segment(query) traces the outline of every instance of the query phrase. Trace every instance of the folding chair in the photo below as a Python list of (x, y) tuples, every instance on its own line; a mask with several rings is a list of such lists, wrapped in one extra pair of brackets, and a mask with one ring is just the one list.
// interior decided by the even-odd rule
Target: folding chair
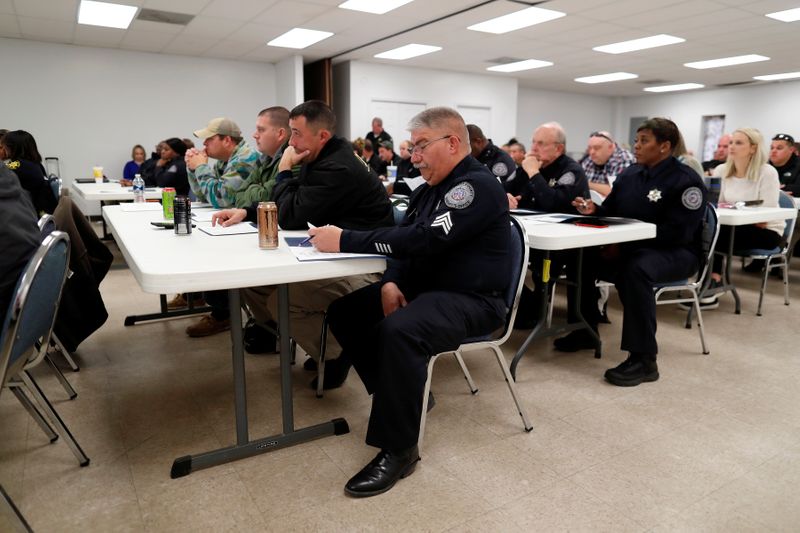
[[(700, 304), (700, 295), (710, 282), (710, 271), (719, 230), (719, 226), (715, 208), (709, 203), (706, 207), (704, 216), (703, 235), (703, 255), (701, 264), (694, 280), (684, 280), (657, 284), (654, 288), (656, 305), (691, 303), (692, 307), (687, 315), (686, 322), (686, 329), (691, 328), (691, 316), (692, 312), (696, 313), (703, 354), (709, 353), (704, 335), (704, 328)], [(680, 291), (688, 291), (691, 297), (683, 297)], [(668, 298), (661, 300), (661, 295), (670, 294)]]
[[(48, 346), (69, 264), (69, 240), (66, 234), (55, 231), (43, 239), (42, 244), (32, 257), (17, 283), (14, 294), (0, 332), (0, 385), (8, 386), (53, 443), (60, 435), (65, 439), (82, 466), (89, 465), (89, 460), (55, 410), (41, 390), (28, 369), (31, 362), (43, 358)], [(54, 431), (26, 394), (31, 394), (55, 427)]]
[(0, 530), (5, 530), (4, 527), (9, 527), (11, 531), (28, 533), (32, 531), (26, 520), (10, 497), (0, 484)]
[(499, 336), (495, 337), (491, 334), (476, 338), (466, 339), (457, 350), (450, 352), (444, 352), (434, 355), (430, 360), (428, 366), (428, 374), (423, 397), (423, 403), (418, 445), (421, 449), (425, 428), (427, 411), (432, 375), (435, 362), (438, 357), (451, 352), (456, 358), (473, 394), (478, 392), (474, 384), (461, 356), (462, 352), (486, 349), (493, 350), (504, 376), (505, 380), (522, 421), (526, 432), (530, 432), (533, 428), (518, 397), (513, 379), (501, 348), (511, 334), (528, 265), (529, 245), (527, 234), (521, 223), (515, 218), (511, 216), (511, 242), (510, 246), (511, 258), (511, 270), (509, 274), (509, 285), (504, 295), (507, 308), (506, 320)]

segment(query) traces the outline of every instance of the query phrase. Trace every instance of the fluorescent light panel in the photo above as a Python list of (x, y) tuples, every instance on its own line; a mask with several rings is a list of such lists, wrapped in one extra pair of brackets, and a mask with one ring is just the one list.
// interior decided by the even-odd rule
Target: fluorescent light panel
[(685, 83), (683, 84), (678, 84), (662, 86), (657, 86), (644, 88), (643, 90), (647, 92), (653, 92), (657, 93), (679, 91), (697, 89), (705, 87), (703, 84), (693, 83)]
[(764, 16), (771, 18), (781, 21), (786, 22), (792, 22), (800, 20), (800, 7), (792, 9), (770, 13), (769, 13)]
[(431, 53), (439, 51), (443, 48), (442, 47), (429, 45), (417, 44), (412, 43), (412, 44), (407, 45), (374, 55), (375, 58), (387, 59), (403, 60)]
[(312, 45), (334, 35), (330, 32), (299, 28), (293, 28), (287, 32), (273, 39), (266, 44), (269, 46), (282, 47), (287, 48), (302, 49)]
[(384, 14), (397, 8), (409, 3), (414, 0), (347, 0), (338, 6), (339, 8), (365, 12), (375, 14)]
[(592, 50), (612, 54), (618, 54), (664, 46), (685, 42), (685, 39), (665, 34), (660, 34), (654, 36), (631, 40), (595, 47)]
[(469, 30), (478, 31), (497, 34), (501, 34), (560, 18), (567, 14), (557, 11), (535, 7), (531, 7), (510, 14), (494, 18), (468, 27)]
[(515, 72), (539, 68), (553, 66), (552, 62), (533, 59), (520, 61), (488, 67), (486, 70), (498, 72)]
[(789, 72), (785, 73), (773, 74), (768, 75), (754, 76), (754, 79), (765, 81), (772, 81), (790, 79), (800, 78), (800, 72)]
[(717, 59), (686, 63), (683, 66), (696, 69), (703, 69), (716, 68), (737, 65), (770, 60), (770, 58), (765, 56), (754, 54), (748, 54), (750, 55), (735, 56)]
[(138, 9), (137, 7), (125, 5), (113, 4), (88, 0), (82, 0), (79, 7), (78, 18), (78, 24), (108, 27), (119, 29), (127, 29), (131, 23)]
[(617, 72), (586, 77), (574, 78), (576, 82), (591, 84), (611, 82), (638, 78), (638, 75), (625, 72)]

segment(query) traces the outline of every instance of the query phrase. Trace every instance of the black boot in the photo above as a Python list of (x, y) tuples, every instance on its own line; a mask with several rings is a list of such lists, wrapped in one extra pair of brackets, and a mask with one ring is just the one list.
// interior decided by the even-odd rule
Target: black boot
[[(585, 329), (581, 329), (570, 332), (567, 336), (559, 338), (554, 341), (554, 346), (556, 350), (563, 352), (574, 352), (582, 350), (595, 350), (596, 348), (595, 344), (596, 342), (592, 335)], [(597, 331), (596, 326), (593, 330)]]
[(277, 337), (274, 332), (277, 326), (274, 322), (268, 323), (266, 328), (250, 320), (244, 329), (243, 334), (243, 338), (245, 350), (251, 354), (260, 354), (275, 353), (277, 350)]
[[(341, 387), (345, 381), (352, 365), (348, 359), (340, 355), (340, 358), (325, 361), (324, 375), (323, 390), (329, 390)], [(316, 377), (310, 382), (310, 387), (315, 390), (317, 389), (318, 378)]]
[(389, 450), (381, 450), (373, 460), (347, 482), (345, 486), (345, 493), (353, 497), (365, 497), (377, 495), (387, 491), (392, 488), (397, 481), (410, 475), (414, 471), (419, 460), (418, 448), (416, 445), (408, 449), (395, 451)]
[(653, 354), (637, 354), (632, 352), (626, 360), (616, 367), (606, 371), (604, 376), (607, 381), (615, 385), (625, 387), (636, 386), (643, 382), (652, 382), (659, 379), (659, 374), (656, 362), (656, 356)]

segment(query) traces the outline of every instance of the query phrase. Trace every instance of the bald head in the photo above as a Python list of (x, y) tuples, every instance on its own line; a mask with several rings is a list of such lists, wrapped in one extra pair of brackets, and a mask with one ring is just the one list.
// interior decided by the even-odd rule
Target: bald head
[(554, 161), (564, 154), (566, 146), (566, 136), (564, 128), (558, 122), (548, 122), (541, 125), (534, 131), (531, 148), (531, 152), (541, 163), (542, 167), (546, 167)]

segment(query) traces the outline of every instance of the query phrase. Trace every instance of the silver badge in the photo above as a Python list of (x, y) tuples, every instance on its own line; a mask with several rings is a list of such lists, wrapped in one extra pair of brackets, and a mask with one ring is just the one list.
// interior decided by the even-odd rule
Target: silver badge
[(469, 206), (473, 202), (475, 195), (474, 189), (470, 183), (466, 182), (462, 182), (451, 189), (444, 197), (445, 204), (452, 209), (463, 209)]
[(647, 196), (650, 202), (655, 202), (659, 201), (662, 197), (662, 194), (660, 190), (656, 189), (651, 189), (653, 190), (650, 190)]
[(508, 172), (508, 168), (506, 164), (502, 162), (497, 162), (499, 163), (494, 164), (492, 168), (492, 172), (497, 176), (505, 176)]
[(576, 180), (575, 175), (571, 172), (567, 172), (558, 179), (557, 184), (565, 186), (573, 185)]
[(690, 187), (685, 190), (682, 195), (681, 199), (683, 206), (690, 210), (697, 210), (702, 204), (703, 199), (702, 197), (702, 193), (698, 187)]

